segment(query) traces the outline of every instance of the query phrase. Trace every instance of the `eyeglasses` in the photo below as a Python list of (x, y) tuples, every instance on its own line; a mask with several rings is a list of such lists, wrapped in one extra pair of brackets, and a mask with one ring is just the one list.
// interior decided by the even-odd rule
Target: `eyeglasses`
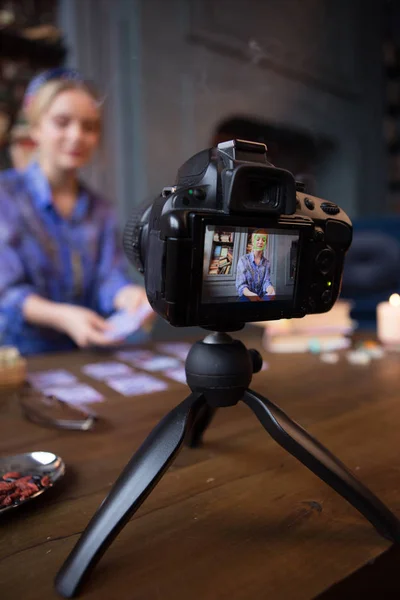
[(98, 419), (96, 414), (88, 409), (80, 407), (76, 407), (58, 399), (54, 396), (45, 394), (39, 390), (37, 390), (27, 383), (16, 394), (24, 416), (30, 421), (42, 426), (63, 429), (87, 431), (92, 429)]

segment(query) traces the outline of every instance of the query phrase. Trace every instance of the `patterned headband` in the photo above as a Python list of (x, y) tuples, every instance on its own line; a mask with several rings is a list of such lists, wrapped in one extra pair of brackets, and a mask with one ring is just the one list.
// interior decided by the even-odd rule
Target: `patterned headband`
[(54, 80), (61, 80), (83, 82), (88, 81), (77, 70), (64, 67), (57, 67), (41, 73), (32, 79), (25, 92), (23, 103), (23, 107), (26, 108), (40, 88), (49, 81)]

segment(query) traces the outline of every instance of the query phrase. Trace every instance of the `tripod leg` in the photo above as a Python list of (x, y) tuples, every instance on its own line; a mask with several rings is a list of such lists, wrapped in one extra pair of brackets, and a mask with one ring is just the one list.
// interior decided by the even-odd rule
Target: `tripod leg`
[(274, 440), (341, 495), (371, 522), (378, 532), (386, 538), (393, 542), (400, 542), (400, 523), (396, 516), (365, 486), (331, 453), (320, 443), (295, 422), (290, 419), (284, 412), (270, 401), (251, 390), (247, 390), (244, 395), (243, 401), (248, 405)]
[(205, 431), (210, 424), (215, 414), (217, 409), (213, 407), (210, 407), (208, 403), (205, 403), (201, 408), (198, 413), (195, 421), (193, 425), (188, 433), (186, 441), (188, 446), (194, 448), (200, 446), (202, 442), (202, 438)]
[(112, 489), (91, 520), (56, 577), (55, 585), (58, 592), (66, 598), (75, 596), (84, 580), (89, 574), (113, 540), (132, 515), (137, 510), (167, 469), (181, 448), (185, 437), (205, 401), (202, 395), (192, 394), (164, 417), (154, 429), (131, 459), (117, 480)]

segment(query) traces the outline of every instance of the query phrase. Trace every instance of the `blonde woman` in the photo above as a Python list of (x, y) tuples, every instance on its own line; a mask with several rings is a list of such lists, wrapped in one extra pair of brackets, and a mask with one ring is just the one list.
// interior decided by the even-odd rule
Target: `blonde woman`
[(11, 170), (0, 173), (0, 343), (17, 346), (22, 354), (56, 351), (76, 347), (108, 345), (107, 333), (109, 328), (105, 318), (116, 310), (134, 311), (148, 301), (144, 289), (130, 283), (125, 271), (126, 266), (119, 245), (115, 214), (112, 205), (88, 188), (79, 178), (78, 171), (89, 162), (98, 145), (101, 131), (101, 112), (98, 97), (92, 88), (76, 70), (58, 68), (46, 72), (33, 79), (26, 92), (24, 108), (37, 150), (35, 160), (23, 171)]

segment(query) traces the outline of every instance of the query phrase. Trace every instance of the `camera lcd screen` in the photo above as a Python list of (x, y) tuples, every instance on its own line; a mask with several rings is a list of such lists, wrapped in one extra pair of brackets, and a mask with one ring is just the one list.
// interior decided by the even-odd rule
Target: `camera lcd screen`
[(295, 285), (299, 240), (299, 231), (290, 229), (255, 228), (251, 227), (232, 227), (209, 225), (205, 228), (202, 298), (203, 303), (239, 303), (278, 301), (289, 301), (293, 299)]

